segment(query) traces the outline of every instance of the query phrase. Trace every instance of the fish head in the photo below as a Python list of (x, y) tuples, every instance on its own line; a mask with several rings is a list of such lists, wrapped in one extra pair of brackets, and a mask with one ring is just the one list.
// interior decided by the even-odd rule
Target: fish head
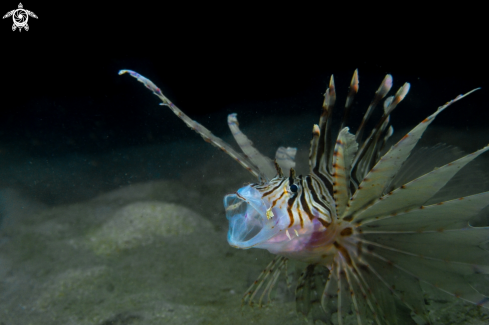
[(237, 192), (225, 196), (224, 201), (226, 216), (229, 222), (228, 241), (231, 246), (239, 249), (258, 248), (268, 249), (271, 253), (290, 256), (311, 248), (317, 234), (326, 232), (327, 228), (324, 223), (319, 222), (319, 212), (315, 210), (306, 210), (300, 202), (303, 194), (302, 179), (293, 181), (289, 178), (283, 177), (278, 177), (265, 184), (251, 184), (241, 188)]

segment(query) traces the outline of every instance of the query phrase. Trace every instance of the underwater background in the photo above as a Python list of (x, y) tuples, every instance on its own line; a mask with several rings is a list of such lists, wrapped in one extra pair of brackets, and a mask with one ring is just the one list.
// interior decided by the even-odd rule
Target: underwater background
[[(395, 132), (393, 142), (447, 101), (476, 87), (481, 89), (442, 113), (424, 135), (420, 147), (444, 142), (469, 153), (489, 143), (487, 65), (476, 17), (472, 25), (435, 27), (438, 21), (428, 14), (414, 19), (397, 19), (391, 23), (392, 34), (379, 34), (384, 25), (371, 17), (352, 26), (346, 20), (325, 18), (317, 8), (268, 8), (239, 5), (224, 8), (205, 3), (188, 9), (184, 4), (142, 4), (107, 6), (91, 3), (66, 8), (66, 4), (23, 3), (25, 9), (35, 12), (39, 19), (29, 18), (29, 31), (11, 31), (12, 20), (2, 19), (0, 27), (1, 52), (0, 151), (0, 324), (306, 324), (295, 312), (293, 289), (288, 289), (282, 279), (275, 292), (273, 305), (263, 308), (241, 308), (241, 296), (272, 258), (268, 252), (254, 249), (243, 251), (230, 248), (226, 239), (227, 224), (222, 204), (223, 197), (255, 179), (230, 158), (204, 141), (135, 80), (116, 74), (121, 69), (135, 70), (153, 81), (179, 108), (227, 142), (235, 145), (226, 122), (227, 114), (238, 113), (241, 128), (261, 152), (272, 158), (278, 146), (298, 147), (298, 173), (308, 173), (307, 159), (312, 127), (318, 120), (324, 93), (331, 74), (335, 76), (338, 97), (336, 115), (339, 119), (353, 70), (359, 68), (360, 88), (349, 124), (354, 131), (386, 72), (393, 75), (395, 90), (405, 82), (411, 82), (411, 92), (391, 116)], [(426, 296), (435, 324), (487, 324), (488, 312), (447, 298)], [(481, 181), (473, 186), (484, 187), (489, 157), (483, 155), (473, 167)], [(0, 5), (4, 13), (17, 7), (17, 2)], [(288, 272), (297, 277), (302, 265), (291, 265)]]

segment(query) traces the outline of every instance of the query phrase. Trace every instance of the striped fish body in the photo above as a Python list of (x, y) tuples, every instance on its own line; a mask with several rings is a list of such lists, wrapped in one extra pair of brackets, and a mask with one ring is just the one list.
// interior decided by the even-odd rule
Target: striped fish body
[[(301, 260), (308, 265), (299, 279), (296, 290), (296, 305), (299, 312), (315, 320), (341, 324), (350, 317), (358, 324), (397, 324), (407, 311), (420, 323), (431, 323), (424, 300), (421, 284), (432, 286), (444, 293), (485, 308), (489, 305), (485, 276), (489, 274), (488, 227), (472, 227), (468, 221), (489, 204), (489, 192), (462, 197), (446, 188), (457, 172), (489, 148), (485, 147), (475, 152), (443, 165), (433, 165), (425, 172), (413, 173), (410, 155), (423, 133), (439, 113), (471, 92), (460, 96), (440, 107), (382, 155), (384, 144), (394, 132), (388, 117), (406, 95), (410, 86), (406, 83), (392, 96), (385, 98), (392, 86), (392, 77), (387, 75), (374, 96), (355, 135), (345, 127), (353, 100), (358, 90), (358, 72), (354, 73), (347, 97), (344, 116), (338, 134), (334, 135), (331, 129), (331, 114), (337, 97), (333, 77), (326, 92), (319, 123), (313, 126), (309, 163), (309, 175), (297, 176), (294, 170), (295, 148), (281, 148), (277, 150), (275, 162), (259, 153), (239, 128), (236, 114), (229, 115), (228, 124), (243, 154), (239, 153), (204, 127), (189, 118), (164, 96), (152, 82), (133, 71), (123, 70), (136, 78), (156, 95), (180, 118), (207, 141), (221, 149), (259, 180), (223, 198), (226, 215), (229, 222), (228, 241), (231, 246), (242, 249), (261, 248), (277, 255), (244, 295), (243, 302), (252, 305), (257, 297), (259, 306), (270, 293), (289, 259)], [(372, 112), (383, 101), (383, 115), (364, 141), (365, 127)], [(448, 148), (438, 147), (431, 150), (442, 152)]]
[(234, 194), (227, 195), (224, 199), (224, 204), (229, 224), (228, 241), (231, 246), (244, 249), (253, 247), (266, 249), (272, 253), (313, 264), (322, 264), (328, 267), (331, 263), (331, 259), (337, 252), (340, 233), (346, 234), (351, 233), (352, 229), (349, 222), (333, 222), (335, 218), (334, 205), (329, 204), (325, 197), (321, 193), (327, 193), (327, 188), (320, 188), (324, 185), (313, 176), (309, 175), (304, 177), (275, 177), (265, 184), (252, 184), (240, 189)]

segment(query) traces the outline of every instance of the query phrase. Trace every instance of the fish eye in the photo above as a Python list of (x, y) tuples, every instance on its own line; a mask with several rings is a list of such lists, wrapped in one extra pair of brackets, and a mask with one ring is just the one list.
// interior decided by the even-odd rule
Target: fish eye
[(298, 189), (297, 185), (293, 184), (291, 185), (290, 186), (290, 191), (294, 193), (295, 193), (299, 190)]

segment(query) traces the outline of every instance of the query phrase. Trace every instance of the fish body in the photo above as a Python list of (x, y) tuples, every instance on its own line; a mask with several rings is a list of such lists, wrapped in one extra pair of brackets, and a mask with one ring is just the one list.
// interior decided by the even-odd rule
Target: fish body
[[(299, 279), (296, 290), (296, 305), (298, 311), (314, 320), (342, 324), (347, 317), (353, 317), (357, 324), (397, 324), (402, 310), (409, 310), (420, 322), (430, 323), (420, 283), (430, 285), (452, 296), (485, 308), (489, 307), (489, 299), (481, 288), (489, 271), (488, 227), (472, 227), (468, 222), (489, 204), (489, 191), (459, 198), (443, 191), (459, 170), (489, 149), (485, 147), (475, 152), (440, 166), (432, 166), (420, 175), (412, 172), (414, 159), (410, 156), (425, 130), (441, 111), (472, 92), (460, 96), (440, 107), (383, 154), (385, 143), (394, 132), (389, 119), (391, 113), (409, 92), (410, 86), (407, 82), (392, 96), (385, 98), (392, 86), (392, 77), (387, 75), (376, 92), (355, 135), (346, 127), (351, 106), (359, 87), (357, 70), (352, 78), (339, 133), (333, 135), (331, 114), (336, 101), (336, 91), (333, 76), (326, 91), (319, 123), (313, 126), (308, 175), (295, 175), (295, 148), (279, 148), (274, 161), (262, 155), (240, 130), (236, 114), (228, 115), (228, 126), (244, 154), (238, 152), (195, 121), (191, 120), (162, 94), (152, 82), (133, 71), (121, 70), (120, 74), (129, 73), (151, 90), (180, 118), (207, 141), (224, 151), (257, 178), (257, 182), (247, 185), (224, 197), (224, 207), (229, 224), (228, 241), (231, 246), (242, 249), (261, 248), (277, 255), (245, 294), (243, 302), (252, 304), (259, 295), (259, 305), (272, 290), (281, 272), (286, 268), (288, 259), (300, 260), (308, 265)], [(366, 125), (373, 111), (383, 100), (383, 115), (365, 138)]]

